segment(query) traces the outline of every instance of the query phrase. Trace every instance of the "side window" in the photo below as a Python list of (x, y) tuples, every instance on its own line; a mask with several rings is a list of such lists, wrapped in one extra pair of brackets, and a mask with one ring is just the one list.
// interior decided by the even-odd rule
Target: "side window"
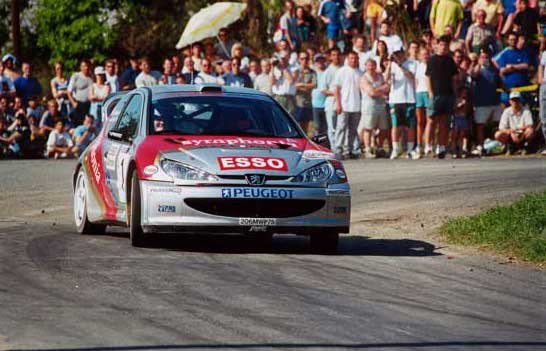
[(139, 95), (134, 95), (131, 99), (127, 105), (121, 116), (116, 129), (123, 134), (124, 138), (133, 138), (136, 136), (141, 116), (142, 106), (142, 97)]
[(124, 105), (125, 105), (125, 103), (122, 99), (118, 99), (120, 100), (110, 103), (110, 104), (107, 108), (107, 130), (109, 131), (114, 128), (117, 124)]

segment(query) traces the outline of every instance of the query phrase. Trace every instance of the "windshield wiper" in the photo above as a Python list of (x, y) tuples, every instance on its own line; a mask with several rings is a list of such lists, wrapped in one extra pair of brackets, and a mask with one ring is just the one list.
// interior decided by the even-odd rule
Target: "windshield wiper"
[(182, 132), (184, 131), (174, 130), (164, 130), (162, 131), (154, 131), (153, 135), (166, 135), (170, 134), (177, 135), (190, 135), (190, 133)]

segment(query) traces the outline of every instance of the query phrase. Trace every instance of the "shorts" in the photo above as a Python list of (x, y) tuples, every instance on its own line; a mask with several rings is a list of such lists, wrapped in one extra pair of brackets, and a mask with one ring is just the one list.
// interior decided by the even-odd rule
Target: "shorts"
[(455, 115), (453, 116), (452, 117), (452, 126), (451, 124), (452, 129), (461, 130), (466, 130), (470, 128), (470, 126), (467, 119), (464, 115)]
[(401, 103), (397, 104), (390, 104), (390, 109), (391, 123), (393, 128), (403, 126), (411, 128), (415, 128), (416, 126), (415, 108), (415, 104), (405, 103)]
[(328, 39), (337, 40), (339, 36), (339, 32), (340, 28), (338, 24), (333, 24), (329, 23), (327, 26), (327, 37)]
[(374, 111), (370, 111), (370, 109), (362, 110), (367, 112), (361, 112), (361, 118), (357, 129), (360, 134), (364, 129), (371, 130), (379, 129), (382, 130), (388, 130), (389, 128), (386, 109), (382, 109), (377, 109)]
[(429, 99), (428, 92), (418, 92), (416, 95), (416, 108), (427, 108)]
[(309, 107), (296, 107), (295, 113), (294, 116), (297, 122), (301, 123), (304, 122), (308, 122), (312, 120), (313, 120), (313, 109)]
[(479, 106), (475, 108), (474, 119), (475, 124), (487, 124), (488, 121), (499, 122), (502, 114), (502, 108), (498, 105), (491, 106)]
[(434, 95), (432, 101), (430, 98), (427, 107), (427, 116), (433, 117), (441, 115), (450, 115), (453, 113), (453, 109), (455, 101), (455, 95)]

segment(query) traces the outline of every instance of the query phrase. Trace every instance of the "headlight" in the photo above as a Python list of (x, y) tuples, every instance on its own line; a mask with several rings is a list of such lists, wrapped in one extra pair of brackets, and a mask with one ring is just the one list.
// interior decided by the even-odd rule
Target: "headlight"
[(332, 174), (332, 168), (329, 163), (326, 162), (310, 168), (306, 170), (297, 176), (293, 178), (292, 182), (305, 183), (319, 183), (328, 181)]
[(165, 159), (161, 161), (161, 167), (165, 173), (169, 175), (178, 180), (195, 181), (213, 181), (218, 179), (213, 175), (200, 169), (194, 168), (178, 162)]

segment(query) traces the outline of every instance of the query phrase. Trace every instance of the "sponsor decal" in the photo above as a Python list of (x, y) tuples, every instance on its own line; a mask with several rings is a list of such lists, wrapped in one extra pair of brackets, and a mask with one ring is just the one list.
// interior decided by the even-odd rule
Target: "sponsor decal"
[(285, 160), (281, 158), (265, 157), (257, 157), (251, 156), (249, 157), (218, 157), (217, 159), (221, 170), (237, 170), (256, 169), (277, 171), (281, 171), (285, 172), (288, 170), (287, 165)]
[(244, 226), (257, 226), (261, 227), (274, 226), (277, 224), (276, 219), (272, 218), (239, 218), (239, 225)]
[(101, 178), (99, 166), (96, 157), (96, 152), (91, 152), (91, 159), (92, 171), (95, 178), (95, 180), (97, 184), (99, 183)]
[(176, 211), (176, 206), (172, 205), (158, 205), (158, 212), (161, 213), (175, 213)]
[(250, 175), (245, 175), (246, 180), (249, 185), (262, 185), (265, 183), (266, 177), (265, 175), (261, 174), (248, 174)]
[(317, 150), (307, 150), (303, 152), (302, 157), (306, 159), (334, 159), (336, 154), (329, 152)]
[(154, 165), (149, 165), (143, 168), (143, 174), (147, 176), (151, 176), (157, 173), (158, 171), (158, 167)]
[(108, 150), (105, 157), (105, 168), (108, 170), (115, 171), (116, 161), (120, 148), (121, 147), (117, 144), (113, 144)]
[(170, 188), (172, 187), (163, 187), (157, 188), (150, 188), (150, 190), (148, 190), (152, 193), (174, 193), (178, 194), (182, 193), (182, 189), (178, 187)]
[(248, 230), (251, 232), (266, 232), (267, 230), (267, 226), (253, 226)]
[(290, 140), (260, 139), (238, 138), (217, 138), (215, 139), (201, 139), (183, 140), (179, 141), (180, 144), (186, 146), (190, 147), (219, 146), (223, 145), (236, 146), (277, 146), (278, 143), (286, 144), (297, 149), (298, 145), (296, 143)]
[(289, 189), (262, 188), (261, 188), (221, 188), (221, 194), (222, 198), (253, 198), (288, 199), (292, 199), (294, 195), (295, 190)]

